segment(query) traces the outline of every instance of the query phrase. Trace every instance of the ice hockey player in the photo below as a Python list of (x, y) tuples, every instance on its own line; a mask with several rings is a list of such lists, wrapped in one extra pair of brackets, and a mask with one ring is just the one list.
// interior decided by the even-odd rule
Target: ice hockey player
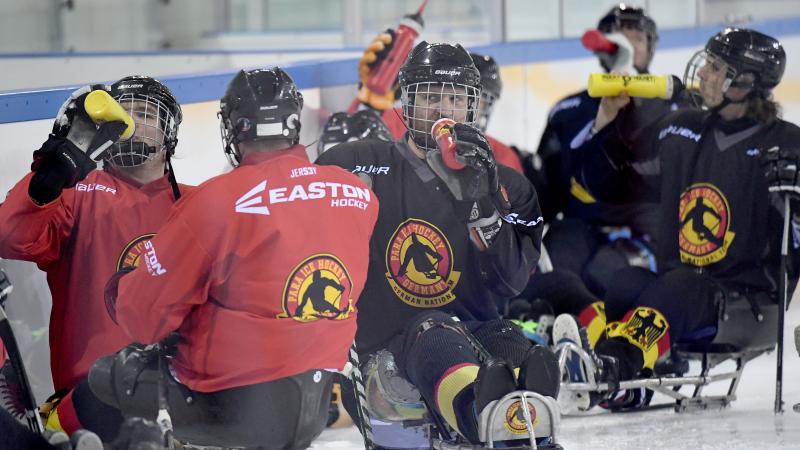
[[(372, 74), (373, 70), (377, 69), (390, 53), (393, 47), (394, 31), (390, 29), (375, 37), (365, 50), (359, 62), (360, 85), (358, 99), (364, 106), (381, 112), (382, 117), (395, 139), (402, 139), (408, 130), (400, 107), (395, 107), (396, 99), (400, 92), (399, 88), (385, 95), (379, 95), (370, 91), (366, 83)], [(502, 82), (498, 65), (492, 57), (474, 53), (470, 54), (480, 74), (482, 95), (479, 106), (476, 126), (484, 135), (489, 142), (495, 154), (496, 161), (522, 173), (523, 171), (520, 159), (514, 150), (491, 136), (486, 135), (486, 128), (490, 119), (494, 102), (499, 99), (502, 91)]]
[(377, 112), (372, 109), (362, 109), (351, 114), (346, 112), (338, 112), (331, 115), (323, 126), (323, 130), (317, 143), (317, 157), (334, 146), (341, 143), (370, 138), (390, 142), (394, 139), (387, 127)]
[[(288, 74), (280, 68), (241, 71), (233, 77), (219, 105), (225, 153), (237, 168), (202, 184), (180, 202), (157, 236), (148, 245), (144, 263), (132, 273), (119, 275), (109, 283), (109, 312), (133, 341), (144, 344), (160, 342), (176, 330), (180, 336), (165, 381), (175, 437), (196, 445), (230, 447), (307, 448), (325, 427), (328, 412), (331, 371), (342, 370), (355, 335), (357, 309), (356, 304), (366, 279), (369, 256), (369, 239), (378, 214), (378, 199), (358, 177), (338, 168), (310, 164), (303, 145), (298, 144), (303, 97)], [(90, 374), (92, 391), (103, 401), (119, 408), (126, 416), (156, 417), (158, 366), (135, 345), (97, 361)]]
[[(176, 183), (169, 160), (175, 149), (182, 116), (180, 105), (167, 87), (149, 76), (128, 76), (107, 87), (100, 85), (83, 87), (75, 91), (59, 111), (52, 132), (40, 149), (34, 151), (31, 171), (12, 188), (0, 209), (0, 257), (33, 261), (46, 273), (53, 303), (50, 324), (51, 370), (56, 393), (42, 409), (48, 416), (46, 426), (70, 434), (80, 428), (92, 429), (106, 439), (114, 438), (106, 432), (117, 427), (121, 417), (114, 409), (101, 405), (97, 410), (83, 401), (90, 394), (86, 378), (91, 365), (97, 358), (118, 350), (129, 343), (129, 339), (108, 317), (103, 297), (104, 284), (116, 271), (135, 266), (144, 259), (148, 242), (166, 219), (170, 208), (187, 187)], [(105, 143), (113, 122), (97, 128), (86, 113), (83, 103), (89, 92), (96, 89), (106, 89), (135, 121), (135, 130), (131, 138), (114, 144), (102, 155), (103, 170), (96, 170), (96, 162), (72, 141), (94, 141), (90, 145)]]
[[(541, 233), (541, 219), (535, 190), (523, 176), (495, 162), (491, 148), (481, 132), (474, 127), (480, 95), (480, 75), (471, 57), (460, 45), (432, 44), (422, 41), (413, 50), (399, 72), (404, 117), (408, 131), (402, 140), (393, 143), (370, 140), (341, 144), (322, 154), (317, 163), (332, 164), (368, 175), (382, 206), (371, 244), (371, 261), (367, 283), (361, 299), (357, 338), (360, 361), (365, 367), (378, 351), (389, 350), (403, 377), (411, 382), (438, 416), (474, 444), (480, 439), (477, 420), (491, 402), (518, 388), (529, 389), (554, 397), (559, 381), (553, 353), (540, 347), (533, 349), (516, 326), (499, 318), (492, 296), (511, 297), (523, 288), (537, 260)], [(440, 118), (449, 118), (458, 123), (452, 129), (460, 157), (468, 167), (459, 171), (441, 167), (441, 154), (430, 134), (431, 126)], [(476, 351), (470, 341), (479, 342), (485, 351)]]
[[(590, 341), (596, 342), (605, 325), (602, 297), (613, 273), (622, 268), (632, 265), (657, 271), (657, 260), (653, 250), (658, 221), (658, 177), (648, 170), (658, 156), (652, 151), (637, 165), (628, 169), (636, 173), (629, 184), (612, 185), (606, 188), (625, 191), (626, 197), (618, 203), (608, 203), (590, 194), (580, 181), (579, 168), (590, 170), (578, 149), (583, 141), (591, 139), (599, 103), (584, 90), (561, 101), (552, 109), (536, 157), (542, 160), (541, 176), (531, 178), (541, 196), (545, 220), (550, 226), (543, 240), (552, 268), (552, 273), (534, 273), (522, 297), (528, 300), (543, 299), (551, 304), (556, 314), (569, 313), (580, 317), (581, 323), (588, 328)], [(615, 71), (632, 64), (637, 72), (646, 73), (654, 54), (658, 36), (654, 21), (640, 8), (619, 4), (611, 9), (598, 23), (598, 30), (619, 44), (615, 54), (597, 53), (601, 64), (606, 71)], [(637, 132), (674, 109), (675, 102), (656, 99), (635, 99), (637, 127), (631, 126), (631, 133)]]
[[(773, 100), (772, 91), (781, 80), (786, 62), (785, 50), (776, 39), (753, 30), (729, 28), (715, 35), (688, 63), (684, 82), (704, 109), (677, 111), (667, 116), (633, 140), (624, 132), (631, 110), (627, 96), (603, 98), (596, 122), (600, 132), (584, 145), (586, 167), (581, 183), (604, 200), (613, 201), (614, 193), (606, 188), (617, 178), (626, 176), (625, 167), (636, 163), (641, 147), (654, 148), (660, 155), (662, 221), (658, 246), (660, 266), (658, 275), (638, 268), (627, 268), (616, 273), (605, 297), (607, 321), (617, 322), (595, 346), (602, 361), (600, 377), (611, 381), (645, 375), (673, 343), (704, 327), (716, 327), (722, 302), (742, 296), (755, 305), (776, 301), (778, 272), (784, 212), (782, 195), (798, 192), (798, 162), (800, 158), (800, 128), (779, 118), (779, 105)], [(796, 244), (790, 255), (797, 259)]]

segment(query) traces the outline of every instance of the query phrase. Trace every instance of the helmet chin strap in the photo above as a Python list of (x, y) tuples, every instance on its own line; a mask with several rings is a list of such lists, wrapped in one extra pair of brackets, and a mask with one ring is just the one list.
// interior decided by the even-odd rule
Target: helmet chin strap
[(181, 197), (181, 193), (174, 173), (174, 169), (171, 160), (172, 151), (167, 151), (165, 165), (167, 173), (168, 180), (172, 188), (174, 199), (177, 201)]

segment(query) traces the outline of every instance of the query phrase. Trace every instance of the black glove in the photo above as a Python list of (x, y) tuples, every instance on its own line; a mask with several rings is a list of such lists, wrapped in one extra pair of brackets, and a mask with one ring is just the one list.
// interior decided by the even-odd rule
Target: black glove
[(41, 148), (34, 152), (31, 168), (35, 173), (29, 186), (29, 194), (32, 200), (41, 205), (51, 202), (58, 197), (63, 189), (72, 187), (87, 176), (89, 172), (96, 168), (96, 164), (88, 155), (94, 156), (95, 160), (101, 160), (108, 147), (118, 140), (127, 127), (123, 122), (107, 122), (98, 127), (87, 114), (84, 105), (86, 97), (94, 90), (109, 90), (105, 85), (87, 85), (74, 91), (61, 107), (56, 117), (51, 135)]
[(496, 212), (506, 214), (511, 207), (501, 189), (496, 160), (490, 145), (482, 133), (476, 128), (460, 123), (456, 123), (451, 130), (456, 146), (456, 152), (455, 159), (464, 165), (464, 169), (451, 171), (459, 185), (458, 194), (451, 188), (458, 201), (466, 203), (470, 208), (468, 217), (470, 222), (482, 218), (490, 217)]
[(768, 183), (770, 192), (783, 192), (796, 194), (800, 195), (800, 178), (798, 174), (798, 164), (800, 164), (800, 149), (794, 148), (782, 148), (775, 146), (765, 151), (761, 157), (762, 166)]
[(28, 192), (32, 200), (41, 206), (55, 200), (64, 188), (72, 187), (78, 182), (84, 179), (90, 172), (96, 168), (96, 163), (92, 160), (74, 144), (65, 138), (51, 134), (42, 147), (34, 152), (31, 170), (35, 173), (30, 182)]

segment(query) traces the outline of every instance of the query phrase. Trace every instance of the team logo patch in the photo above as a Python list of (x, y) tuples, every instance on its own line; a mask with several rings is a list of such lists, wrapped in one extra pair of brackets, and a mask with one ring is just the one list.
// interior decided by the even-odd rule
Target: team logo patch
[(642, 350), (644, 359), (644, 366), (652, 369), (657, 359), (669, 349), (670, 340), (668, 331), (669, 325), (664, 315), (654, 308), (640, 306), (633, 311), (627, 313), (622, 321), (607, 333), (609, 338), (622, 337), (635, 346)]
[[(505, 413), (505, 420), (504, 424), (506, 429), (513, 434), (527, 434), (527, 428), (523, 410), (520, 401), (514, 401), (507, 409)], [(537, 416), (535, 407), (530, 403), (526, 401), (531, 418), (531, 422), (535, 428), (539, 424), (539, 419)]]
[(129, 268), (132, 269), (138, 267), (142, 260), (142, 257), (148, 250), (145, 245), (155, 236), (155, 233), (148, 233), (137, 237), (130, 241), (125, 247), (121, 253), (116, 266), (116, 271)]
[(352, 279), (343, 263), (336, 256), (329, 254), (317, 254), (306, 259), (296, 266), (289, 275), (284, 290), (282, 302), (283, 311), (277, 318), (285, 318), (290, 317), (299, 322), (310, 322), (322, 319), (335, 320), (343, 320), (349, 318), (354, 311), (352, 296)]
[(697, 266), (705, 266), (723, 260), (735, 236), (734, 232), (730, 231), (731, 225), (730, 209), (727, 200), (715, 186), (705, 183), (698, 183), (689, 187), (680, 197), (679, 210), (680, 227), (679, 236), (679, 244), (681, 261)]
[(410, 306), (424, 308), (433, 308), (445, 305), (456, 299), (452, 291), (460, 279), (460, 272), (453, 270), (453, 255), (451, 246), (442, 232), (432, 224), (418, 219), (408, 219), (399, 225), (389, 241), (386, 252), (387, 280), (399, 299)]

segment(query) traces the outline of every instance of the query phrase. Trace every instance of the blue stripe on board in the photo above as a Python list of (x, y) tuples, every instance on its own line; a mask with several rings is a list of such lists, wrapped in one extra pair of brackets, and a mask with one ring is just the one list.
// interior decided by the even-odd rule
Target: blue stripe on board
[[(579, 58), (587, 56), (578, 38), (556, 40), (516, 42), (475, 47), (470, 50), (492, 55), (502, 65), (510, 65)], [(0, 93), (0, 123), (7, 123), (52, 118), (75, 87), (20, 92)], [(301, 89), (337, 86), (357, 83), (357, 58), (339, 60), (298, 62), (287, 66), (287, 70)], [(180, 103), (192, 103), (216, 100), (221, 97), (228, 82), (236, 70), (222, 72), (161, 78), (175, 94)], [(705, 26), (696, 28), (665, 30), (660, 33), (659, 49), (665, 49), (696, 46), (702, 47), (709, 37), (720, 30), (722, 26)], [(800, 17), (750, 23), (746, 25), (773, 36), (800, 34)], [(119, 53), (114, 55), (119, 57), (132, 55)], [(61, 53), (59, 57), (70, 56)]]

